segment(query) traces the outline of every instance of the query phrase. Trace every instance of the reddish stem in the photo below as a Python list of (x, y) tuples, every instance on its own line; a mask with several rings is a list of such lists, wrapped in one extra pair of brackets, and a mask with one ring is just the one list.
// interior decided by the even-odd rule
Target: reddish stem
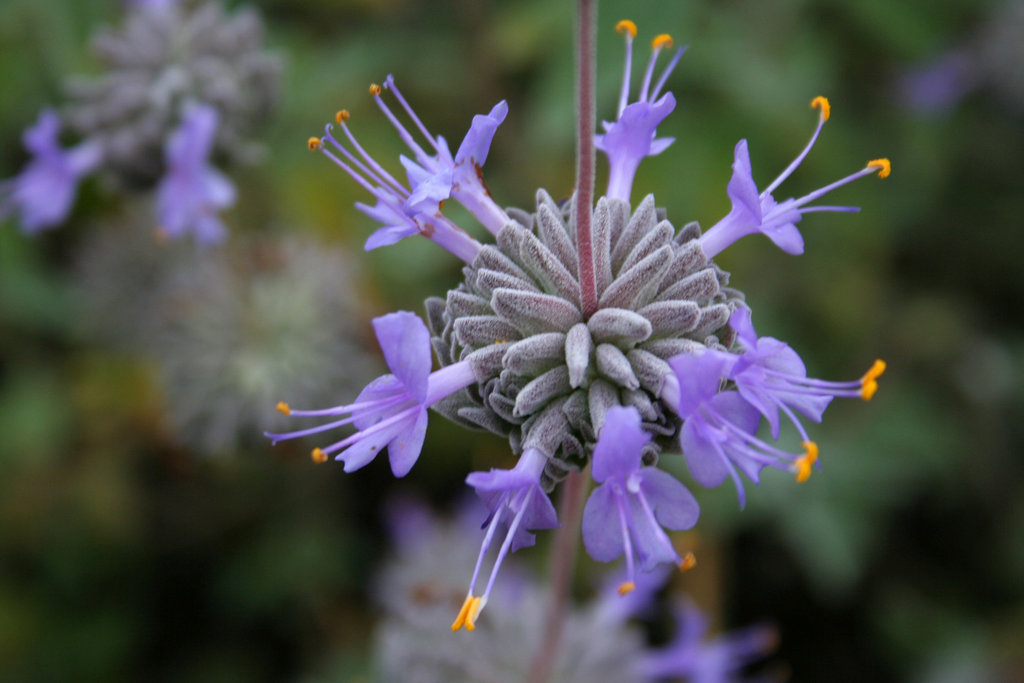
[(576, 208), (576, 238), (578, 254), (578, 270), (581, 289), (581, 304), (584, 316), (588, 318), (598, 309), (598, 303), (592, 241), (592, 212), (595, 176), (595, 152), (594, 143), (596, 110), (595, 87), (596, 39), (596, 16), (597, 0), (578, 0), (577, 41), (577, 104), (578, 120)]

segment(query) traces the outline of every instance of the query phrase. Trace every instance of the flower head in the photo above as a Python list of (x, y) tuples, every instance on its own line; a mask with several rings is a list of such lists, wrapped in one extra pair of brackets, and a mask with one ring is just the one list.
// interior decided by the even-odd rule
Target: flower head
[(732, 177), (727, 186), (727, 192), (733, 207), (728, 215), (709, 229), (700, 239), (705, 255), (712, 258), (741, 237), (760, 232), (784, 251), (791, 254), (802, 254), (804, 247), (803, 238), (795, 224), (800, 221), (805, 213), (825, 211), (850, 212), (860, 211), (858, 207), (809, 205), (829, 192), (857, 179), (876, 172), (883, 179), (890, 174), (890, 162), (886, 159), (872, 160), (861, 170), (797, 199), (790, 198), (778, 203), (771, 193), (796, 169), (811, 150), (830, 115), (830, 104), (826, 98), (820, 96), (812, 99), (811, 106), (820, 110), (818, 124), (809, 142), (793, 162), (764, 190), (759, 192), (752, 176), (752, 170), (746, 140), (740, 140), (735, 147)]
[(652, 437), (641, 429), (641, 416), (635, 408), (613, 407), (608, 411), (602, 432), (594, 451), (593, 462), (593, 477), (600, 485), (593, 491), (584, 509), (583, 524), (583, 540), (589, 554), (597, 560), (607, 562), (625, 553), (628, 579), (618, 589), (624, 595), (635, 588), (634, 556), (639, 559), (641, 571), (650, 571), (661, 562), (671, 562), (685, 568), (692, 565), (692, 559), (685, 561), (675, 550), (662, 527), (677, 530), (688, 529), (695, 524), (699, 515), (699, 505), (683, 485), (668, 474), (654, 467), (643, 467), (641, 453)]
[[(475, 630), (475, 621), (486, 604), (503, 561), (509, 553), (534, 544), (535, 540), (529, 529), (550, 529), (558, 526), (557, 517), (549, 498), (540, 487), (540, 477), (548, 459), (537, 449), (526, 449), (513, 470), (492, 469), (488, 472), (473, 472), (466, 479), (491, 511), (485, 526), (486, 530), (465, 601), (452, 627), (453, 632), (464, 627), (470, 631)], [(481, 596), (474, 596), (475, 587), (486, 555), (499, 529), (505, 531), (505, 537), (500, 547), (485, 589)]]
[(427, 408), (446, 396), (474, 382), (475, 378), (470, 362), (458, 363), (431, 374), (429, 331), (417, 315), (407, 312), (397, 312), (375, 318), (372, 324), (391, 374), (378, 377), (361, 392), (354, 403), (321, 410), (294, 410), (286, 403), (278, 403), (278, 410), (286, 415), (298, 417), (344, 416), (337, 420), (311, 428), (287, 433), (266, 433), (275, 442), (318, 433), (352, 423), (359, 431), (324, 448), (314, 448), (312, 458), (319, 463), (336, 453), (336, 459), (345, 462), (345, 471), (350, 472), (360, 468), (372, 461), (380, 450), (387, 446), (392, 470), (396, 477), (404, 476), (418, 459), (427, 426)]
[(67, 82), (68, 104), (65, 108), (67, 124), (84, 138), (96, 141), (103, 151), (103, 173), (123, 189), (150, 189), (167, 171), (163, 152), (167, 141), (181, 125), (191, 104), (198, 101), (217, 109), (219, 116), (212, 144), (218, 155), (229, 162), (248, 162), (256, 159), (262, 146), (255, 141), (254, 130), (272, 111), (277, 100), (281, 66), (280, 57), (265, 50), (260, 14), (249, 7), (228, 12), (220, 3), (210, 1), (184, 2), (177, 0), (133, 0), (120, 26), (101, 29), (93, 34), (92, 49), (100, 68), (97, 74), (72, 76)]
[(206, 105), (194, 105), (186, 111), (182, 125), (167, 142), (165, 150), (167, 171), (157, 188), (157, 213), (162, 232), (169, 238), (178, 238), (191, 231), (199, 243), (208, 244), (220, 242), (226, 237), (226, 229), (217, 212), (234, 204), (235, 188), (229, 179), (214, 168), (209, 162), (219, 117), (217, 109)]
[(0, 217), (18, 212), (23, 232), (34, 233), (57, 226), (66, 219), (72, 207), (79, 181), (102, 161), (100, 146), (88, 140), (71, 149), (64, 149), (59, 146), (60, 119), (55, 111), (47, 109), (42, 112), (34, 125), (25, 130), (22, 137), (25, 148), (31, 153), (32, 157), (25, 169), (19, 175), (0, 184)]
[(623, 20), (616, 26), (616, 30), (625, 35), (626, 45), (625, 69), (616, 122), (602, 122), (605, 134), (595, 136), (595, 146), (608, 156), (610, 172), (607, 196), (629, 201), (635, 172), (643, 158), (660, 154), (672, 144), (675, 138), (656, 138), (656, 128), (675, 108), (676, 100), (670, 91), (661, 96), (661, 91), (686, 48), (682, 46), (675, 54), (652, 89), (651, 82), (655, 65), (661, 50), (672, 46), (672, 38), (667, 34), (661, 34), (652, 41), (652, 52), (637, 101), (628, 104), (631, 77), (632, 47), (637, 30), (633, 21)]

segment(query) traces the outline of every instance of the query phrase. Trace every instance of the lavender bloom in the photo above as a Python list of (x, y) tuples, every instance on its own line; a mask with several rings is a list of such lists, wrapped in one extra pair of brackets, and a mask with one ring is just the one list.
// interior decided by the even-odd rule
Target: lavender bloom
[(688, 490), (670, 475), (653, 467), (642, 467), (641, 453), (652, 437), (641, 429), (641, 416), (635, 408), (617, 406), (609, 409), (593, 457), (593, 477), (600, 485), (594, 490), (586, 504), (583, 517), (583, 540), (589, 554), (597, 560), (607, 562), (625, 553), (628, 579), (618, 587), (621, 595), (635, 589), (634, 555), (639, 559), (641, 570), (647, 572), (662, 562), (672, 562), (685, 569), (693, 566), (692, 555), (685, 561), (677, 553), (661, 526), (676, 530), (692, 528), (699, 515), (699, 506)]
[(507, 114), (507, 103), (501, 101), (486, 115), (476, 115), (454, 158), (443, 136), (432, 136), (405, 100), (389, 74), (384, 86), (393, 93), (416, 127), (430, 143), (434, 153), (424, 150), (381, 99), (382, 87), (375, 84), (369, 89), (377, 104), (414, 155), (414, 159), (403, 156), (399, 159), (406, 171), (408, 186), (395, 178), (370, 156), (357, 141), (347, 126), (348, 112), (342, 109), (335, 116), (355, 154), (332, 135), (332, 126), (327, 125), (324, 138), (310, 138), (309, 149), (321, 151), (375, 197), (377, 202), (373, 207), (357, 202), (356, 207), (383, 226), (366, 241), (367, 250), (389, 245), (419, 232), (468, 263), (473, 261), (481, 245), (440, 213), (444, 201), (452, 197), (465, 206), (487, 229), (496, 234), (509, 220), (508, 216), (491, 198), (481, 178), (480, 168), (485, 161), (496, 130)]
[(471, 364), (466, 360), (431, 374), (429, 331), (417, 315), (402, 311), (374, 318), (373, 326), (386, 362), (392, 373), (375, 379), (359, 395), (354, 403), (321, 410), (293, 410), (284, 402), (278, 403), (278, 410), (286, 415), (300, 417), (346, 416), (340, 419), (312, 428), (285, 433), (265, 433), (274, 443), (326, 431), (352, 423), (359, 431), (324, 448), (315, 448), (312, 452), (313, 461), (324, 462), (328, 456), (337, 453), (336, 459), (345, 462), (345, 472), (354, 471), (369, 463), (383, 447), (388, 446), (391, 467), (395, 477), (402, 477), (410, 470), (420, 454), (427, 424), (427, 408), (448, 395), (476, 381)]
[(719, 391), (724, 378), (728, 377), (737, 360), (735, 355), (708, 351), (700, 355), (678, 355), (669, 360), (675, 375), (666, 382), (663, 398), (677, 409), (679, 417), (684, 420), (680, 435), (680, 444), (692, 475), (703, 487), (717, 487), (729, 476), (736, 486), (741, 509), (745, 504), (745, 491), (739, 475), (739, 471), (756, 484), (761, 470), (767, 466), (799, 472), (810, 467), (817, 459), (817, 447), (814, 442), (804, 441), (804, 455), (791, 453), (772, 446), (755, 436), (760, 420), (759, 411), (735, 391)]
[(803, 253), (803, 238), (795, 225), (805, 213), (826, 211), (849, 212), (859, 211), (859, 207), (831, 206), (807, 206), (812, 202), (837, 188), (877, 171), (880, 178), (886, 178), (890, 172), (889, 159), (870, 160), (863, 169), (797, 199), (788, 199), (778, 204), (771, 193), (796, 169), (811, 150), (830, 115), (830, 104), (826, 98), (820, 96), (812, 99), (811, 106), (820, 110), (818, 124), (809, 142), (793, 162), (763, 191), (759, 193), (752, 177), (752, 171), (746, 140), (740, 140), (735, 147), (732, 177), (727, 186), (727, 192), (733, 207), (728, 215), (713, 226), (699, 240), (706, 256), (712, 258), (741, 237), (759, 232), (765, 235), (784, 251), (793, 255)]
[(672, 46), (672, 38), (667, 34), (658, 35), (652, 42), (652, 52), (637, 101), (627, 105), (630, 89), (633, 40), (638, 32), (635, 23), (625, 19), (617, 24), (616, 30), (625, 35), (626, 45), (625, 69), (616, 122), (601, 122), (606, 134), (595, 136), (595, 147), (608, 155), (610, 170), (607, 197), (629, 201), (636, 169), (644, 157), (660, 154), (674, 142), (674, 138), (655, 138), (656, 128), (674, 109), (676, 102), (672, 93), (667, 92), (659, 98), (662, 89), (686, 48), (682, 47), (676, 52), (651, 91), (650, 87), (656, 61), (661, 49)]
[(742, 351), (729, 373), (729, 378), (734, 381), (741, 396), (768, 420), (773, 439), (778, 439), (780, 430), (780, 409), (795, 426), (804, 442), (811, 441), (794, 410), (819, 423), (825, 410), (832, 398), (838, 397), (870, 399), (877, 390), (877, 378), (884, 372), (885, 363), (878, 359), (861, 379), (848, 382), (833, 382), (808, 378), (804, 364), (796, 352), (783, 342), (771, 337), (758, 337), (753, 327), (749, 308), (739, 307), (730, 319), (730, 325), (737, 333), (737, 340)]
[(24, 131), (22, 138), (24, 147), (32, 154), (32, 158), (21, 174), (0, 184), (0, 218), (15, 213), (19, 213), (22, 231), (29, 233), (36, 233), (56, 226), (66, 219), (72, 207), (79, 181), (100, 163), (102, 156), (99, 146), (88, 140), (73, 148), (65, 150), (59, 144), (60, 119), (54, 110), (47, 109), (41, 112), (35, 124)]
[(708, 626), (708, 619), (690, 600), (674, 606), (674, 612), (678, 631), (672, 642), (664, 648), (646, 653), (642, 660), (642, 669), (646, 677), (653, 679), (675, 679), (684, 678), (691, 683), (724, 683), (737, 680), (737, 676), (748, 665), (761, 659), (776, 647), (777, 635), (773, 628), (762, 626), (755, 626), (736, 631), (710, 641), (705, 639)]
[(227, 232), (216, 211), (232, 206), (235, 200), (235, 188), (229, 179), (214, 168), (209, 161), (219, 117), (217, 109), (204, 105), (194, 105), (186, 111), (182, 125), (168, 141), (165, 148), (167, 171), (157, 188), (156, 210), (162, 233), (168, 238), (179, 238), (190, 232), (194, 234), (200, 244), (211, 244), (223, 241)]
[[(550, 529), (558, 526), (557, 517), (549, 498), (540, 488), (540, 480), (547, 458), (537, 449), (526, 449), (513, 470), (492, 469), (488, 472), (473, 472), (466, 479), (492, 512), (486, 524), (486, 534), (481, 546), (467, 595), (460, 611), (451, 628), (455, 632), (464, 626), (469, 632), (475, 629), (475, 621), (488, 601), (499, 570), (508, 553), (534, 544), (535, 538), (527, 529)], [(484, 592), (479, 598), (473, 595), (484, 559), (499, 527), (505, 530), (505, 537), (500, 547)]]

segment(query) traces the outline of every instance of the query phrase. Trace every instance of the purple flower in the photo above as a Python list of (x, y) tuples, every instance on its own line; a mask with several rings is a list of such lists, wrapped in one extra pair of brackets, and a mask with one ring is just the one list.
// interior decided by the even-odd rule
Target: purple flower
[(804, 441), (805, 454), (793, 454), (770, 445), (754, 436), (761, 420), (758, 409), (745, 400), (737, 391), (720, 391), (722, 381), (729, 376), (738, 359), (732, 354), (710, 350), (699, 355), (685, 354), (672, 357), (669, 361), (674, 373), (666, 378), (662, 396), (684, 421), (680, 434), (680, 443), (689, 468), (695, 480), (704, 487), (717, 487), (729, 476), (735, 483), (741, 508), (745, 506), (745, 491), (739, 476), (739, 470), (756, 484), (765, 465), (797, 472), (807, 470), (817, 459), (817, 446), (811, 441)]
[(675, 97), (669, 91), (659, 98), (662, 89), (686, 48), (681, 48), (676, 52), (652, 91), (650, 87), (656, 60), (662, 48), (672, 46), (672, 38), (667, 34), (661, 34), (652, 41), (652, 52), (637, 101), (627, 105), (630, 89), (632, 54), (632, 45), (638, 29), (632, 21), (624, 20), (617, 23), (616, 30), (625, 35), (626, 43), (625, 69), (616, 122), (601, 122), (606, 134), (595, 136), (595, 147), (608, 155), (610, 169), (607, 196), (629, 201), (632, 185), (637, 168), (644, 157), (658, 155), (671, 145), (675, 138), (655, 138), (656, 127), (675, 109)]
[[(384, 226), (369, 238), (365, 246), (367, 250), (389, 245), (414, 234), (422, 234), (467, 262), (472, 262), (481, 245), (440, 213), (445, 200), (453, 198), (460, 202), (494, 235), (509, 221), (507, 214), (494, 202), (482, 181), (481, 170), (497, 127), (505, 119), (508, 109), (505, 101), (500, 102), (486, 115), (477, 115), (453, 158), (444, 137), (431, 135), (394, 84), (393, 76), (389, 75), (383, 87), (374, 85), (369, 89), (377, 104), (413, 154), (413, 158), (401, 156), (400, 160), (406, 172), (407, 184), (399, 181), (370, 156), (357, 141), (347, 126), (348, 111), (339, 111), (336, 118), (354, 152), (333, 136), (331, 126), (327, 125), (323, 139), (310, 138), (309, 149), (320, 150), (376, 198), (377, 202), (373, 207), (359, 203), (356, 207)], [(381, 99), (384, 87), (391, 91), (415, 126), (427, 140), (432, 151), (426, 151)]]
[(16, 212), (19, 216), (23, 232), (34, 233), (56, 226), (66, 219), (71, 209), (80, 179), (100, 163), (102, 155), (98, 144), (89, 140), (67, 150), (60, 147), (58, 140), (60, 121), (56, 112), (48, 109), (41, 112), (35, 124), (24, 131), (22, 138), (23, 144), (33, 157), (19, 175), (0, 184), (0, 218)]
[(373, 326), (386, 362), (392, 373), (373, 380), (359, 395), (354, 403), (321, 410), (293, 410), (284, 402), (278, 403), (278, 410), (286, 415), (304, 417), (345, 416), (340, 419), (308, 429), (285, 433), (265, 433), (274, 443), (329, 430), (352, 423), (359, 431), (324, 448), (315, 448), (311, 454), (316, 462), (323, 462), (332, 454), (345, 463), (344, 470), (349, 473), (371, 462), (380, 450), (387, 446), (392, 470), (396, 477), (405, 476), (419, 457), (427, 424), (427, 408), (443, 398), (477, 381), (469, 361), (459, 362), (431, 374), (430, 334), (422, 320), (413, 313), (401, 311), (374, 318)]
[[(535, 538), (527, 529), (550, 529), (558, 526), (557, 517), (549, 498), (540, 487), (540, 478), (548, 459), (537, 449), (527, 448), (513, 470), (492, 469), (488, 472), (472, 472), (466, 479), (492, 512), (485, 525), (486, 531), (465, 601), (452, 627), (454, 632), (463, 627), (470, 631), (475, 630), (475, 621), (486, 604), (491, 592), (500, 567), (508, 553), (534, 544)], [(473, 594), (485, 557), (499, 529), (505, 533), (484, 592), (479, 598)]]
[(187, 108), (181, 126), (169, 139), (165, 148), (167, 170), (157, 189), (156, 210), (163, 234), (170, 238), (179, 238), (191, 231), (199, 243), (208, 244), (220, 242), (226, 237), (226, 228), (216, 212), (234, 205), (235, 188), (229, 179), (214, 168), (209, 161), (219, 117), (217, 109), (207, 105), (196, 104)]
[(663, 562), (672, 562), (685, 569), (693, 564), (692, 556), (684, 562), (661, 527), (677, 530), (692, 528), (699, 515), (699, 506), (688, 490), (670, 475), (653, 467), (642, 467), (641, 454), (652, 436), (641, 429), (641, 416), (635, 408), (616, 406), (609, 409), (593, 455), (593, 477), (600, 485), (592, 493), (585, 506), (583, 518), (583, 540), (589, 554), (597, 560), (607, 562), (625, 553), (628, 579), (618, 588), (623, 595), (635, 588), (634, 554), (639, 561), (641, 570), (646, 572)]
[(837, 188), (877, 171), (880, 178), (888, 177), (891, 163), (886, 159), (873, 159), (861, 170), (797, 199), (788, 199), (780, 203), (770, 194), (796, 169), (811, 150), (830, 115), (830, 105), (826, 98), (820, 96), (812, 99), (811, 106), (820, 109), (819, 122), (809, 142), (793, 162), (760, 194), (752, 176), (752, 170), (746, 140), (740, 140), (735, 147), (732, 177), (727, 186), (727, 193), (732, 204), (731, 212), (699, 238), (705, 255), (712, 258), (741, 237), (759, 232), (765, 235), (784, 251), (791, 254), (801, 254), (804, 248), (803, 239), (795, 224), (800, 221), (805, 213), (825, 211), (852, 212), (860, 211), (858, 207), (835, 206), (807, 206), (812, 202)]
[(774, 629), (766, 626), (755, 626), (733, 632), (712, 640), (705, 640), (708, 624), (707, 618), (690, 600), (673, 607), (678, 632), (670, 644), (659, 650), (650, 651), (643, 659), (642, 666), (646, 677), (657, 679), (677, 679), (684, 678), (691, 683), (724, 683), (737, 680), (736, 676), (748, 665), (761, 659), (776, 647), (777, 635)]
[(838, 397), (871, 399), (877, 389), (877, 379), (885, 370), (885, 363), (879, 359), (861, 379), (848, 382), (833, 382), (808, 378), (803, 361), (786, 343), (771, 337), (758, 337), (752, 324), (750, 308), (740, 307), (731, 315), (730, 324), (737, 333), (738, 342), (743, 352), (732, 367), (729, 377), (734, 381), (741, 396), (768, 420), (773, 439), (779, 439), (781, 410), (796, 427), (805, 442), (811, 441), (793, 410), (816, 422), (820, 422), (825, 409), (833, 398)]

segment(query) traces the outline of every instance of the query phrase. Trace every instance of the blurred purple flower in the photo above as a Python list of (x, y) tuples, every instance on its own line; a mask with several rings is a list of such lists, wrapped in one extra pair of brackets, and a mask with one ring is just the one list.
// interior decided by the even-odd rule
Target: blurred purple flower
[(726, 683), (738, 680), (738, 676), (747, 665), (762, 659), (775, 648), (778, 638), (775, 630), (767, 626), (754, 626), (733, 632), (712, 640), (704, 639), (709, 625), (707, 618), (691, 601), (687, 600), (681, 604), (676, 604), (673, 610), (678, 631), (671, 643), (662, 649), (649, 651), (644, 657), (642, 665), (644, 673), (648, 678), (677, 680), (683, 678), (690, 683)]
[(175, 239), (191, 231), (200, 244), (211, 244), (222, 241), (226, 236), (226, 229), (216, 211), (232, 206), (235, 200), (235, 188), (229, 179), (210, 165), (209, 160), (219, 116), (217, 109), (207, 105), (192, 105), (186, 110), (181, 127), (169, 139), (165, 148), (167, 171), (157, 187), (156, 208), (161, 231), (167, 237)]
[(102, 155), (99, 145), (88, 140), (71, 149), (62, 149), (59, 144), (60, 118), (54, 110), (46, 109), (41, 112), (35, 124), (24, 131), (22, 138), (24, 147), (33, 155), (23, 171), (17, 176), (0, 183), (0, 218), (19, 213), (21, 227), (24, 232), (35, 233), (58, 225), (66, 219), (72, 207), (79, 181), (100, 163)]

